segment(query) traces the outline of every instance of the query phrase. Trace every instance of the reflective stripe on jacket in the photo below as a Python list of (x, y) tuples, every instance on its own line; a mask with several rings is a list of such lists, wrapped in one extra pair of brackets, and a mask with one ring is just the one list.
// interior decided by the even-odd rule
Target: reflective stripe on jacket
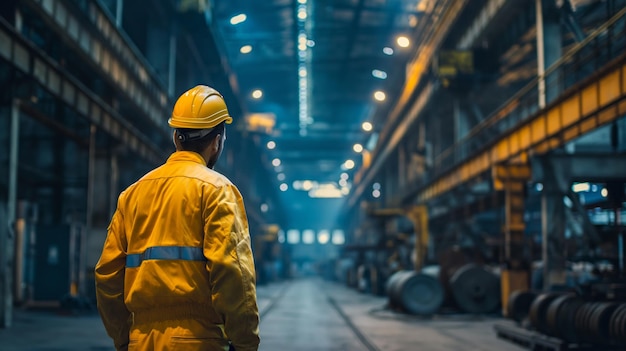
[[(247, 219), (242, 198), (237, 188), (224, 176), (206, 167), (203, 159), (198, 153), (179, 151), (172, 154), (164, 165), (148, 173), (119, 196), (117, 208), (110, 223), (102, 254), (95, 271), (98, 308), (106, 328), (118, 349), (128, 343), (129, 321), (132, 312), (135, 323), (157, 319), (203, 318), (223, 328), (237, 351), (257, 350), (259, 342), (258, 331), (259, 319), (255, 288), (255, 273)], [(201, 250), (204, 256), (201, 260), (191, 252)], [(184, 247), (185, 253), (170, 247)]]

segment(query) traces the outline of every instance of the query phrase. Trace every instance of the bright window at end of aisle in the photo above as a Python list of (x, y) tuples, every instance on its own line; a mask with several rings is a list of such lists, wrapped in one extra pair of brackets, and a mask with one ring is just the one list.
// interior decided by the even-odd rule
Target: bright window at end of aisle
[(328, 230), (320, 230), (317, 235), (317, 239), (319, 244), (326, 244), (329, 242), (330, 238), (330, 234)]
[(298, 244), (300, 240), (300, 235), (299, 230), (294, 229), (290, 229), (287, 233), (287, 242), (290, 244)]
[(334, 230), (332, 234), (332, 243), (336, 245), (341, 245), (345, 243), (345, 236), (343, 230), (342, 230), (336, 229), (338, 230)]
[(315, 242), (315, 232), (312, 230), (304, 230), (302, 233), (302, 242), (305, 244), (311, 244)]

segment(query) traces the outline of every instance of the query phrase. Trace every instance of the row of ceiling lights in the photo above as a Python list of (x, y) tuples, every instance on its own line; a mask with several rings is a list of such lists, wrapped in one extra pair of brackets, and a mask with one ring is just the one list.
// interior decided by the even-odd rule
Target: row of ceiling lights
[[(299, 123), (301, 135), (306, 135), (306, 125), (313, 123), (312, 119), (308, 117), (308, 88), (307, 53), (307, 49), (314, 46), (315, 42), (307, 38), (305, 28), (305, 22), (308, 17), (306, 4), (308, 0), (298, 0), (299, 4), (297, 13), (299, 34), (298, 35), (298, 66), (299, 88)], [(408, 48), (410, 45), (410, 40), (405, 36), (400, 35), (396, 39), (397, 45), (402, 48)], [(239, 14), (232, 17), (230, 22), (233, 26), (244, 22), (248, 17), (244, 14)], [(387, 78), (387, 72), (375, 68), (372, 72), (373, 77), (383, 80)], [(386, 100), (386, 93), (380, 90), (373, 92), (373, 98), (377, 101), (382, 102)], [(355, 162), (349, 158), (342, 165), (342, 169), (349, 170), (355, 168)], [(362, 129), (367, 132), (372, 131), (374, 127), (370, 122), (366, 121), (362, 123)], [(259, 99), (264, 95), (261, 89), (255, 89), (251, 94), (254, 99)], [(360, 153), (367, 152), (362, 145), (357, 143), (353, 145), (353, 151)], [(246, 54), (252, 52), (252, 46), (248, 44), (241, 47), (239, 52)], [(394, 50), (390, 47), (384, 47), (382, 51), (387, 55), (394, 55)], [(348, 173), (343, 173), (339, 183), (344, 188), (347, 184), (347, 179), (342, 178)], [(274, 167), (278, 168), (281, 163), (280, 159), (276, 158), (271, 161)], [(271, 150), (276, 147), (276, 143), (270, 140), (267, 144), (267, 148)], [(289, 186), (285, 183), (281, 183), (279, 187), (281, 191), (287, 191)], [(373, 189), (373, 197), (379, 197), (381, 192), (377, 189)], [(284, 172), (277, 175), (279, 181), (284, 181), (285, 177)]]
[[(299, 22), (298, 25), (299, 30), (298, 39), (298, 59), (299, 63), (298, 67), (300, 107), (300, 123), (301, 131), (307, 127), (305, 126), (313, 122), (307, 116), (308, 106), (306, 102), (307, 88), (307, 80), (308, 72), (306, 67), (307, 51), (308, 48), (315, 46), (315, 42), (307, 38), (305, 30), (305, 21), (308, 17), (306, 4), (307, 0), (299, 0), (298, 15)], [(410, 45), (410, 39), (403, 35), (399, 35), (396, 39), (396, 44), (401, 48), (408, 48)], [(232, 17), (230, 21), (231, 25), (236, 25), (245, 22), (248, 17), (244, 14), (239, 14)], [(383, 80), (387, 78), (387, 72), (377, 69), (372, 70), (373, 77)], [(374, 100), (381, 102), (386, 100), (386, 95), (382, 90), (378, 90), (373, 93)], [(253, 49), (252, 45), (246, 44), (240, 48), (240, 53), (245, 54), (251, 53)], [(255, 89), (251, 94), (254, 99), (260, 99), (263, 94), (261, 89)], [(387, 55), (394, 55), (394, 50), (390, 47), (384, 47), (382, 51)], [(305, 132), (300, 134), (307, 134)]]

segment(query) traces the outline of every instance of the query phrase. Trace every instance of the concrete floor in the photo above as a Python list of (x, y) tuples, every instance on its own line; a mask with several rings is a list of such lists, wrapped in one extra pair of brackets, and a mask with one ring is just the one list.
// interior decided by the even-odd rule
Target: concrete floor
[[(521, 347), (496, 337), (493, 327), (494, 323), (503, 321), (499, 318), (462, 315), (445, 315), (427, 319), (395, 313), (385, 308), (386, 298), (364, 294), (337, 284), (312, 278), (258, 287), (258, 299), (261, 316), (261, 351), (278, 350), (378, 351), (421, 350), (427, 351), (452, 350), (503, 350), (520, 351)], [(0, 351), (113, 351), (112, 343), (106, 334), (97, 314), (74, 316), (67, 316), (48, 311), (31, 311), (16, 309), (13, 327), (0, 330)]]

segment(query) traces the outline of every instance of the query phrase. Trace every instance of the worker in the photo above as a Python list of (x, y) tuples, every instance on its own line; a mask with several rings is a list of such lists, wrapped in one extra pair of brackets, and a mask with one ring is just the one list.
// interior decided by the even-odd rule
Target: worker
[(176, 150), (163, 165), (146, 174), (120, 194), (116, 210), (111, 220), (101, 256), (95, 268), (97, 306), (106, 330), (117, 350), (145, 351), (176, 350), (228, 350), (233, 348), (237, 351), (257, 350), (259, 342), (259, 317), (256, 296), (254, 265), (247, 219), (241, 194), (227, 178), (213, 169), (223, 149), (225, 138), (225, 125), (233, 122), (220, 92), (207, 86), (199, 85), (187, 91), (177, 100), (168, 123), (173, 129), (173, 139)]

